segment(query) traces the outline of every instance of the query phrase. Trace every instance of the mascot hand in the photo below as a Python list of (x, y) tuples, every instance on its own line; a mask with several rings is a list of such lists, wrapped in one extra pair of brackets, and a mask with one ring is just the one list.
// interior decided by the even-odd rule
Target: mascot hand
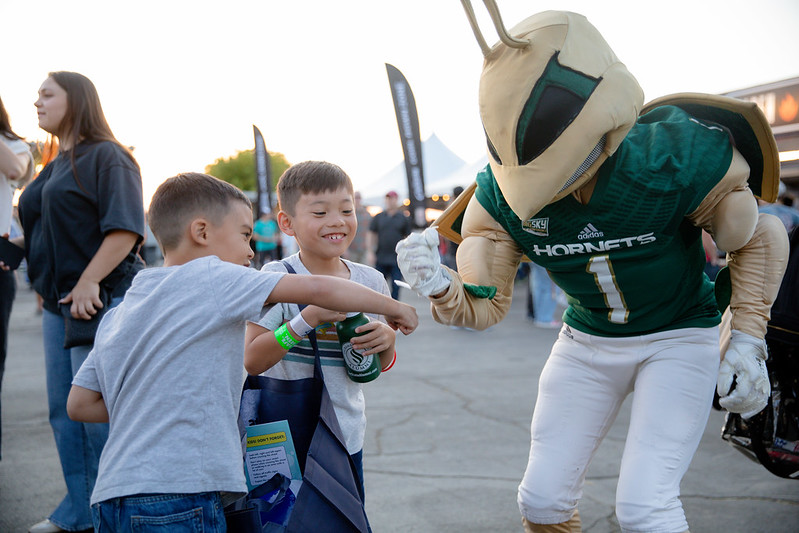
[[(730, 342), (724, 358), (720, 365), (717, 384), (717, 391), (720, 397), (719, 404), (730, 412), (739, 413), (746, 419), (756, 414), (766, 407), (770, 393), (770, 382), (765, 362), (767, 355), (765, 341), (737, 330), (732, 330)], [(734, 377), (736, 382), (734, 390), (730, 391)]]
[(438, 249), (439, 243), (439, 237), (437, 231), (433, 228), (428, 228), (420, 233), (414, 233), (397, 243), (396, 248), (398, 265), (405, 280), (415, 292), (425, 297), (441, 293), (449, 287), (451, 280), (449, 273), (441, 266)]

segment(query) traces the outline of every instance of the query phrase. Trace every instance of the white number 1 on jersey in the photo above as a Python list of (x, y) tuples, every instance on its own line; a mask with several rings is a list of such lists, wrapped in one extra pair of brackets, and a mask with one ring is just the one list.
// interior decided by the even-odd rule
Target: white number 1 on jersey
[(608, 318), (610, 322), (618, 324), (623, 324), (627, 323), (629, 312), (621, 292), (617, 284), (614, 272), (608, 255), (600, 255), (591, 257), (586, 268), (587, 272), (593, 274), (596, 283), (605, 300), (606, 304), (609, 309)]

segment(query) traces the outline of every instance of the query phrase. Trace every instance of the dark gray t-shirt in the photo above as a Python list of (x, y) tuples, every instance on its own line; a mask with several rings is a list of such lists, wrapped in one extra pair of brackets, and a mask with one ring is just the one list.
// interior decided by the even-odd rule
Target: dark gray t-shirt
[[(126, 230), (143, 237), (145, 228), (141, 175), (135, 162), (114, 142), (98, 142), (83, 142), (74, 147), (77, 181), (68, 152), (61, 154), (44, 168), (37, 178), (26, 187), (19, 200), (19, 213), (25, 236), (29, 275), (33, 286), (43, 298), (45, 307), (54, 312), (58, 312), (56, 301), (72, 290), (88, 264), (95, 255), (107, 233), (116, 230)], [(113, 295), (122, 296), (136, 272), (144, 266), (134, 250), (105, 279), (107, 286), (115, 289)]]
[(396, 255), (395, 248), (397, 243), (411, 233), (411, 225), (410, 218), (406, 216), (404, 212), (400, 210), (393, 215), (389, 215), (385, 210), (372, 218), (370, 225), (369, 230), (377, 234), (376, 264), (392, 264), (396, 263)]

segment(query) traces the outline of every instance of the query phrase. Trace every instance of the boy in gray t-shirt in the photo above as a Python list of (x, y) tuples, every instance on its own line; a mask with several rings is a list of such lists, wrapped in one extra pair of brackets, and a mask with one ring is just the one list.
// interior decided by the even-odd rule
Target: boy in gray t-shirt
[[(222, 492), (237, 497), (246, 492), (237, 417), (243, 374), (244, 333), (246, 320), (257, 320), (266, 304), (289, 302), (312, 304), (344, 311), (365, 310), (386, 315), (392, 325), (407, 334), (416, 329), (416, 310), (357, 284), (331, 277), (297, 276), (260, 272), (246, 267), (253, 255), (250, 245), (253, 223), (250, 201), (239, 189), (209, 175), (190, 173), (167, 179), (154, 194), (147, 218), (165, 256), (164, 266), (140, 271), (120, 306), (108, 311), (99, 328), (92, 351), (74, 379), (67, 406), (70, 417), (81, 422), (110, 422), (109, 438), (101, 456), (97, 481), (91, 498), (94, 527), (124, 532), (148, 523), (169, 524), (170, 528), (199, 520), (207, 531), (225, 531)], [(274, 332), (277, 336), (297, 336), (289, 325)]]

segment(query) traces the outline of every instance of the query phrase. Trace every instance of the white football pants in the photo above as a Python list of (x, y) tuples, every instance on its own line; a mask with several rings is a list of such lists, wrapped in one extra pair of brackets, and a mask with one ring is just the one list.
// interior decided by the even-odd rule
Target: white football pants
[(622, 458), (616, 497), (616, 514), (623, 532), (682, 532), (688, 529), (679, 495), (679, 485), (700, 442), (710, 412), (720, 360), (718, 328), (687, 328), (634, 337), (612, 338), (589, 335), (564, 325), (541, 374), (537, 399), (531, 426), (531, 447), (528, 465), (518, 491), (518, 502), (522, 515), (533, 523), (556, 524), (569, 520), (582, 495), (586, 470), (595, 452), (614, 421), (627, 394), (633, 393), (629, 428)]

